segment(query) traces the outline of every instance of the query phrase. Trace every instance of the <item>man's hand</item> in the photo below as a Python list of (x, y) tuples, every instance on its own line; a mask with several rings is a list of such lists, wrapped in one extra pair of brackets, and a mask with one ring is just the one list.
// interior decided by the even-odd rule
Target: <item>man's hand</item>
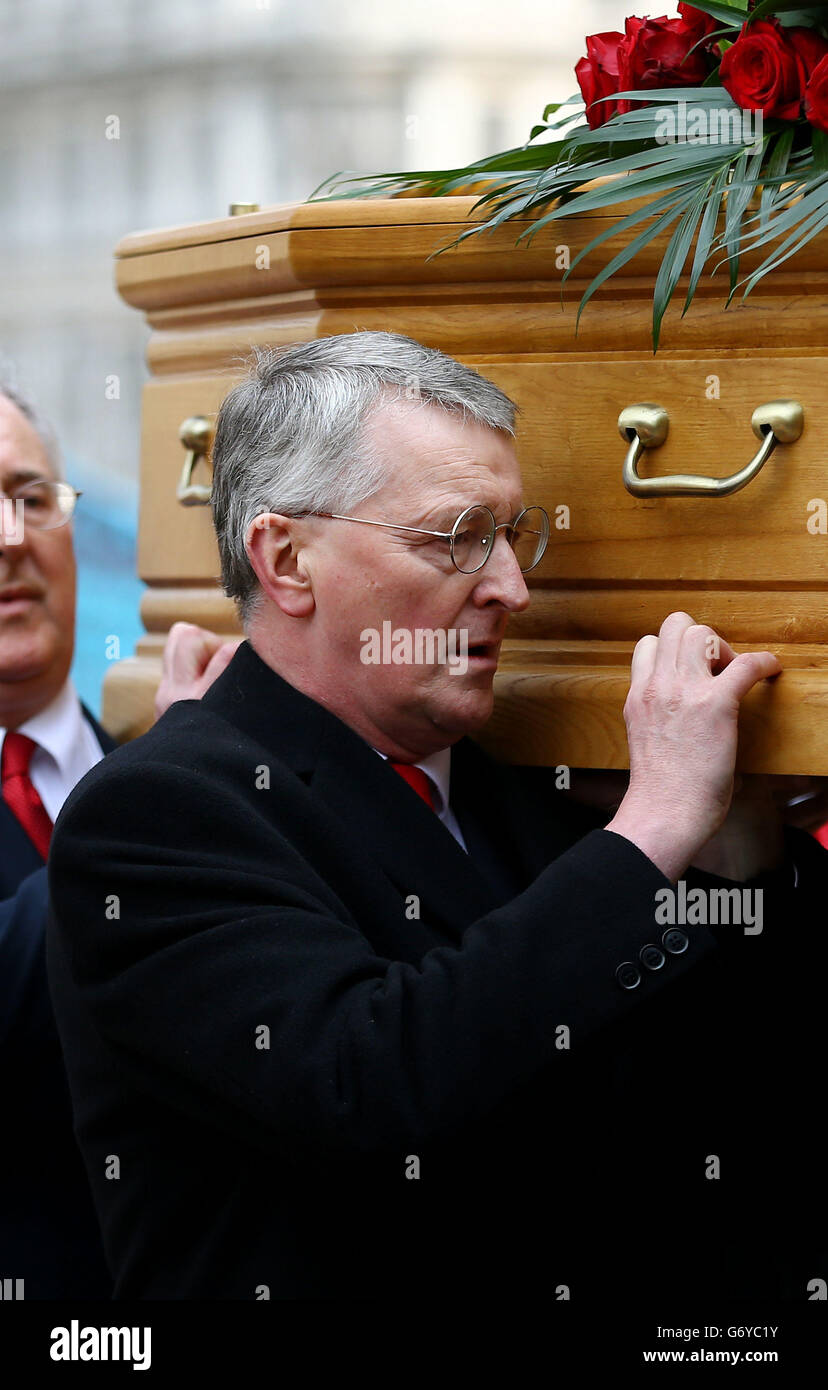
[(679, 611), (666, 617), (657, 638), (649, 634), (638, 642), (633, 653), (630, 689), (624, 709), (630, 753), (630, 786), (615, 816), (606, 828), (631, 840), (674, 882), (678, 879), (724, 822), (732, 799), (740, 701), (757, 682), (781, 672), (779, 661), (769, 652), (735, 654), (730, 646), (709, 627), (696, 624), (688, 614)]
[(154, 703), (155, 719), (159, 718), (172, 703), (186, 699), (200, 699), (212, 683), (228, 665), (243, 638), (223, 639), (210, 631), (188, 622), (175, 622), (171, 628), (163, 651), (161, 680), (156, 693)]

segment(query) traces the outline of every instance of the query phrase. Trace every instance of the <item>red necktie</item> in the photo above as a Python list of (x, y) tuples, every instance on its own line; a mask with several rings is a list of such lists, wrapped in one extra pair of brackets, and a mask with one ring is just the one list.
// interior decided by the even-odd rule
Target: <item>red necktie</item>
[(4, 738), (0, 758), (0, 781), (3, 798), (44, 860), (47, 859), (53, 824), (29, 775), (29, 766), (33, 752), (38, 745), (29, 737), (16, 731), (7, 731)]
[(410, 785), (432, 810), (435, 810), (431, 781), (426, 773), (421, 769), (413, 765), (391, 762), (391, 767)]

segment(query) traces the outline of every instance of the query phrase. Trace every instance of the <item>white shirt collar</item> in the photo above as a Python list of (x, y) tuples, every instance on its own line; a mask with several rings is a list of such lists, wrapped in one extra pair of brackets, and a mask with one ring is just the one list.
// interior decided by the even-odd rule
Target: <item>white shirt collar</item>
[[(436, 751), (413, 765), (423, 770), (431, 779), (437, 792), (435, 810), (440, 814), (448, 807), (450, 797), (451, 751), (451, 746)], [(374, 748), (379, 756), (387, 760), (387, 755)]]
[[(64, 685), (49, 705), (20, 726), (19, 732), (32, 738), (38, 745), (33, 752), (30, 767), (31, 782), (38, 793), (51, 820), (55, 822), (66, 799), (75, 786), (103, 757), (103, 750), (92, 726), (84, 715), (79, 698), (71, 679), (67, 679)], [(5, 728), (0, 728), (0, 757), (6, 734)]]
[(62, 775), (67, 776), (71, 771), (78, 747), (83, 743), (85, 722), (78, 695), (71, 678), (67, 678), (57, 695), (47, 706), (20, 726), (17, 731), (30, 737), (52, 757)]

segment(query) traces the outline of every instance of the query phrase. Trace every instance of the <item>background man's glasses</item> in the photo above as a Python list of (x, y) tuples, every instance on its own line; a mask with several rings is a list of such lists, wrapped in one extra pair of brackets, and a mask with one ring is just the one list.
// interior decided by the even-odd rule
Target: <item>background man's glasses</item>
[(0, 499), (22, 503), (24, 526), (45, 530), (54, 529), (68, 522), (72, 517), (77, 499), (83, 494), (67, 483), (43, 479), (30, 482), (8, 494), (0, 494)]
[(521, 572), (526, 573), (539, 563), (547, 547), (550, 531), (549, 517), (544, 508), (537, 506), (525, 508), (513, 522), (497, 524), (490, 508), (482, 504), (475, 504), (463, 511), (449, 532), (440, 532), (324, 512), (308, 512), (303, 514), (373, 525), (430, 536), (447, 541), (450, 547), (451, 558), (456, 568), (464, 573), (474, 573), (483, 567), (493, 550), (497, 532), (503, 529), (517, 559)]

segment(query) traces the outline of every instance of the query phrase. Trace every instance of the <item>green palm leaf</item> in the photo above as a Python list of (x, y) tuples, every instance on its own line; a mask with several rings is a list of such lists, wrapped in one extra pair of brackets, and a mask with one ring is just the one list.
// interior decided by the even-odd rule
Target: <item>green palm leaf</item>
[(675, 206), (676, 200), (676, 190), (671, 190), (669, 194), (648, 203), (644, 208), (640, 208), (602, 230), (584, 247), (579, 251), (562, 277), (563, 284), (584, 259), (607, 240), (617, 236)]
[(755, 191), (764, 154), (764, 144), (751, 156), (745, 151), (738, 158), (734, 166), (732, 182), (728, 193), (723, 238), (727, 252), (730, 271), (730, 291), (727, 304), (731, 302), (738, 283), (739, 255), (742, 222), (750, 200)]
[(710, 255), (722, 200), (727, 184), (730, 164), (726, 163), (706, 188), (707, 200), (699, 231), (682, 317), (686, 314), (694, 297), (701, 275)]
[[(801, 0), (762, 0), (748, 16), (750, 23), (774, 14), (796, 11), (803, 15), (808, 15), (818, 19), (824, 15), (825, 5), (803, 5)], [(709, 6), (701, 4), (697, 7), (707, 10)]]
[[(744, 250), (751, 251), (768, 242), (775, 240), (804, 220), (814, 211), (824, 206), (828, 195), (828, 176), (824, 176), (803, 192), (800, 184), (790, 205), (782, 204), (779, 211), (770, 215), (764, 230), (758, 225), (756, 231), (747, 231), (744, 236)], [(759, 224), (759, 216), (748, 219), (748, 226)]]
[(778, 190), (787, 173), (794, 137), (794, 128), (791, 126), (780, 132), (772, 143), (763, 175), (763, 187), (760, 203), (759, 219), (762, 226), (766, 224)]
[[(654, 165), (663, 165), (659, 170), (651, 166), (644, 170), (632, 170), (614, 186), (594, 188), (574, 197), (569, 201), (553, 208), (521, 233), (518, 239), (531, 238), (547, 224), (564, 217), (575, 216), (601, 208), (605, 208), (691, 181), (694, 185), (717, 170), (721, 163), (724, 148), (727, 163), (738, 155), (741, 147), (725, 147), (717, 146), (717, 157), (712, 156), (709, 148), (696, 147), (693, 160), (679, 159), (665, 146), (662, 159), (655, 159), (657, 152), (650, 152)], [(590, 172), (592, 177), (622, 170), (611, 170), (605, 165)], [(691, 163), (699, 167), (693, 170), (689, 167)]]
[(704, 211), (707, 189), (706, 184), (693, 197), (668, 244), (657, 275), (653, 299), (653, 352), (657, 352), (663, 318), (676, 287), (692, 243), (700, 219)]
[(680, 204), (673, 207), (657, 218), (654, 224), (643, 231), (615, 256), (598, 274), (592, 281), (582, 296), (576, 316), (576, 332), (582, 314), (588, 302), (602, 285), (614, 274), (624, 266), (655, 237), (681, 215), (684, 206)]
[(711, 3), (706, 0), (699, 0), (699, 4), (693, 0), (694, 7), (735, 28), (740, 28), (747, 18), (747, 3), (740, 6), (724, 3)]

